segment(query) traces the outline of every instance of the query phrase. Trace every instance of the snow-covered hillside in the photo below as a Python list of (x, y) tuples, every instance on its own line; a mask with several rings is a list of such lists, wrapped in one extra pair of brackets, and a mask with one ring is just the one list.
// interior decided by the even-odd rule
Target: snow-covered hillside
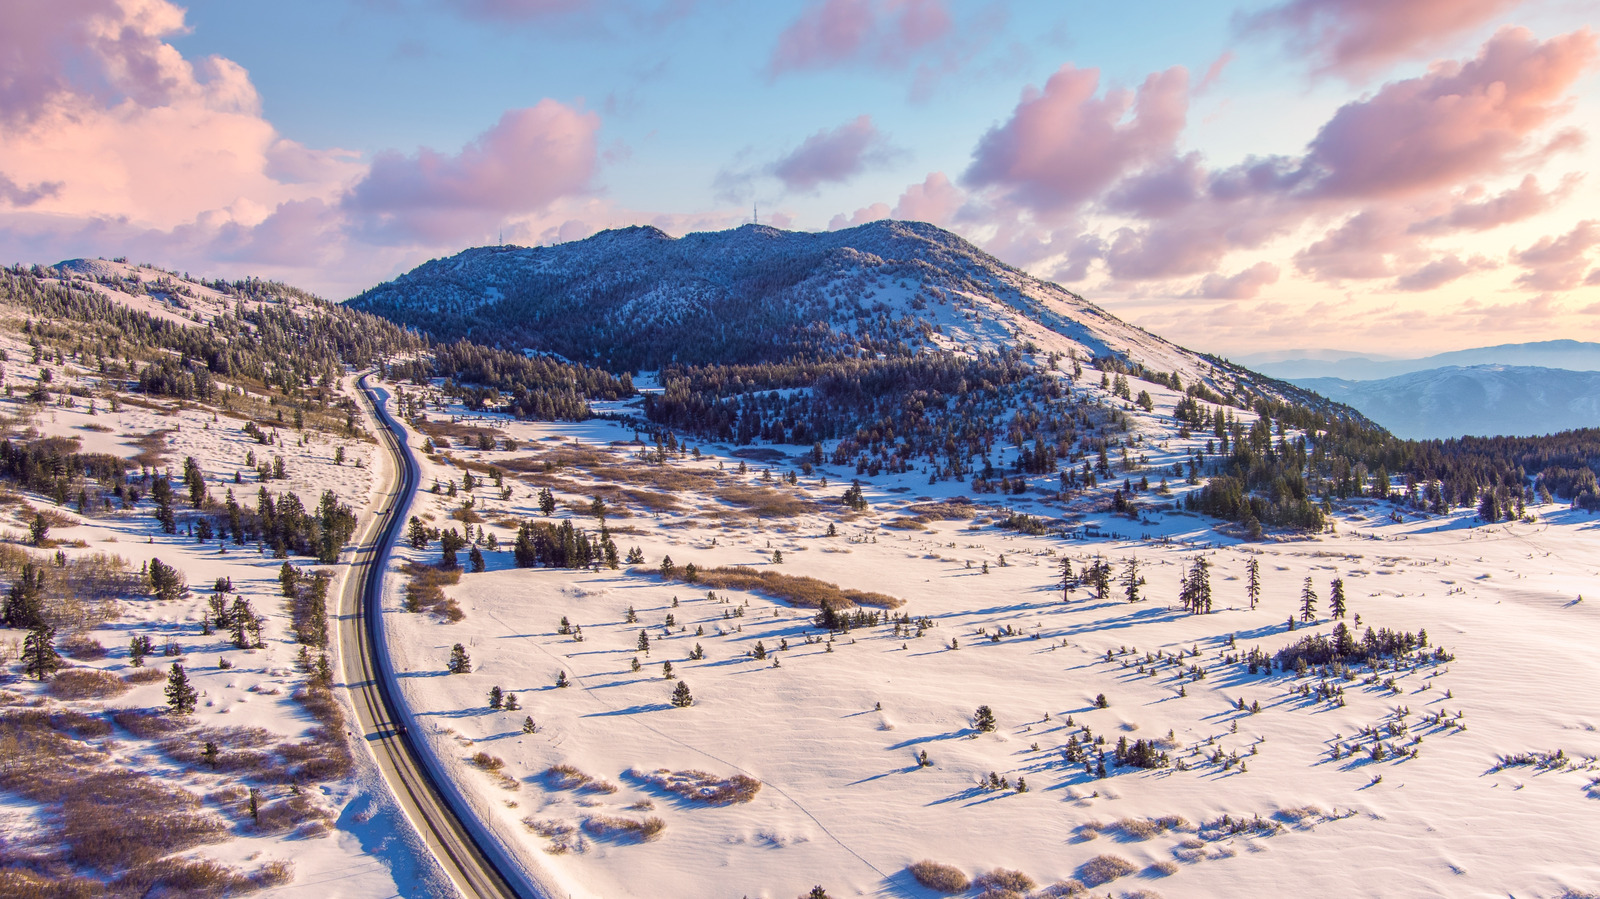
[(1399, 437), (1416, 439), (1503, 435), (1541, 435), (1574, 429), (1600, 427), (1600, 372), (1494, 365), (1478, 365), (1467, 367), (1444, 367), (1373, 381), (1354, 381), (1331, 378), (1299, 379), (1292, 383), (1353, 407)]
[(493, 345), (536, 348), (615, 368), (653, 369), (674, 361), (723, 364), (770, 360), (799, 350), (907, 346), (968, 351), (1034, 343), (1043, 352), (1073, 350), (1083, 357), (1114, 354), (1190, 379), (1211, 371), (1210, 362), (1111, 315), (1076, 294), (1005, 265), (953, 234), (925, 223), (881, 221), (851, 229), (825, 233), (791, 232), (753, 224), (722, 232), (693, 233), (676, 240), (649, 226), (606, 231), (584, 240), (547, 247), (483, 247), (429, 262), (348, 302), (355, 306), (447, 338), (464, 336)]

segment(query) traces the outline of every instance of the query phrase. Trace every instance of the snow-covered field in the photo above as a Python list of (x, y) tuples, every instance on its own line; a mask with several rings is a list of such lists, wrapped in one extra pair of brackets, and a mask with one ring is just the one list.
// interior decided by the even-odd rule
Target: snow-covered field
[[(234, 740), (259, 727), (266, 747), (308, 739), (317, 723), (291, 695), (306, 683), (277, 576), (282, 562), (252, 545), (233, 545), (162, 533), (146, 500), (130, 511), (97, 512), (84, 517), (41, 496), (10, 494), (0, 521), (0, 541), (25, 544), (34, 508), (58, 515), (48, 537), (57, 547), (38, 553), (41, 560), (59, 550), (69, 561), (105, 553), (121, 558), (131, 574), (158, 558), (184, 574), (191, 592), (172, 603), (144, 595), (126, 595), (116, 601), (117, 615), (71, 636), (102, 644), (104, 655), (68, 658), (69, 665), (122, 677), (134, 671), (128, 648), (133, 636), (148, 636), (156, 649), (144, 665), (164, 675), (172, 661), (183, 664), (200, 700), (190, 722), (195, 728), (224, 729)], [(437, 874), (357, 741), (355, 774), (321, 782), (301, 796), (287, 783), (260, 786), (260, 805), (279, 809), (292, 799), (303, 807), (289, 827), (253, 827), (241, 798), (256, 780), (175, 760), (154, 741), (113, 726), (108, 735), (86, 742), (104, 763), (201, 796), (200, 812), (225, 822), (218, 838), (184, 855), (220, 862), (248, 875), (272, 863), (289, 863), (290, 878), (268, 891), (276, 897), (359, 897), (427, 894), (440, 888)], [(309, 508), (329, 488), (366, 521), (381, 490), (373, 469), (377, 450), (372, 442), (309, 431), (306, 439), (287, 425), (269, 447), (242, 433), (243, 420), (160, 399), (110, 412), (102, 397), (93, 413), (82, 399), (73, 407), (29, 407), (19, 398), (0, 400), (8, 438), (77, 437), (82, 451), (141, 457), (147, 467), (177, 477), (187, 456), (199, 462), (216, 501), (232, 491), (241, 504), (254, 509), (258, 487), (296, 493)], [(166, 709), (165, 677), (137, 684), (114, 699), (54, 699), (48, 685), (8, 674), (8, 704), (33, 703), (51, 712), (70, 710), (108, 719), (117, 710)], [(224, 630), (203, 636), (200, 627), (214, 580), (226, 577), (264, 620), (262, 649), (237, 650)], [(0, 850), (11, 856), (54, 849), (38, 819), (41, 807), (7, 793), (0, 801)], [(29, 349), (15, 334), (0, 337), (9, 358), (7, 380), (25, 393), (37, 376), (37, 367), (27, 363)], [(263, 462), (284, 456), (286, 477), (261, 484), (245, 456), (253, 451)], [(95, 381), (70, 361), (53, 367), (56, 388)], [(14, 670), (24, 632), (0, 630), (1, 652)], [(344, 568), (329, 568), (335, 576), (329, 595), (338, 597)], [(316, 560), (297, 556), (293, 563), (309, 571)], [(242, 748), (219, 736), (222, 751)], [(342, 465), (333, 460), (338, 447), (346, 451)], [(170, 641), (178, 655), (163, 654)]]
[[(402, 610), (403, 575), (390, 577), (386, 627), (417, 726), (468, 788), (500, 837), (574, 896), (794, 897), (821, 883), (831, 896), (932, 897), (906, 870), (921, 858), (956, 866), (971, 878), (997, 867), (1024, 871), (1038, 886), (1094, 879), (1096, 856), (1124, 858), (1132, 873), (1092, 887), (1093, 895), (1262, 895), (1283, 890), (1369, 896), (1550, 896), (1600, 889), (1600, 843), (1588, 837), (1600, 808), (1600, 714), (1591, 694), (1600, 677), (1600, 560), (1596, 519), (1552, 505), (1532, 508), (1540, 521), (1477, 528), (1469, 513), (1394, 521), (1388, 505), (1356, 503), (1338, 513), (1334, 535), (1242, 544), (1193, 516), (1159, 511), (1138, 522), (1091, 514), (1080, 520), (1107, 539), (1016, 536), (981, 517), (885, 528), (919, 500), (946, 498), (962, 485), (921, 485), (917, 472), (868, 482), (869, 512), (853, 516), (838, 501), (849, 471), (782, 484), (789, 461), (773, 461), (771, 488), (802, 500), (798, 514), (757, 519), (693, 486), (660, 490), (677, 509), (613, 502), (608, 524), (622, 552), (638, 546), (646, 564), (590, 572), (514, 568), (509, 550), (517, 520), (539, 516), (534, 492), (542, 473), (564, 480), (554, 518), (597, 533), (582, 470), (537, 466), (577, 442), (628, 463), (634, 431), (601, 421), (578, 424), (496, 423), (522, 444), (516, 452), (447, 449), (457, 460), (501, 465), (512, 496), (480, 487), (475, 509), (501, 548), (487, 553), (488, 570), (445, 589), (466, 614), (458, 624)], [(1240, 657), (1332, 631), (1328, 593), (1342, 578), (1357, 638), (1369, 627), (1426, 634), (1454, 658), (1337, 675), (1249, 672)], [(806, 610), (754, 593), (663, 580), (656, 570), (666, 554), (680, 567), (746, 565), (898, 597), (913, 625), (860, 626), (831, 639)], [(750, 801), (708, 806), (669, 793), (642, 776), (663, 769), (756, 777), (763, 785)], [(1063, 757), (1070, 739), (1087, 745), (1103, 738), (1108, 760), (1117, 741), (1154, 740), (1173, 764), (1153, 770), (1113, 766), (1104, 779)], [(1081, 587), (1063, 602), (1059, 562), (1079, 570), (1099, 556), (1118, 578), (1137, 556), (1145, 600), (1128, 604), (1116, 579), (1106, 600)], [(670, 461), (667, 469), (700, 471), (703, 484), (765, 486), (759, 460), (741, 475), (729, 447), (700, 446), (705, 458)], [(460, 483), (462, 468), (427, 460), (414, 513), (443, 528), (464, 498), (425, 492), (431, 480)], [(1177, 606), (1181, 574), (1201, 555), (1209, 561), (1216, 611), (1192, 616)], [(1319, 598), (1316, 621), (1287, 630), (1308, 576)], [(1503, 757), (1561, 750), (1563, 764), (1497, 767)], [(1260, 563), (1261, 604), (1248, 608), (1245, 566)], [(469, 650), (472, 673), (445, 673), (453, 643)], [(662, 825), (652, 839), (638, 839), (609, 818)], [(519, 711), (489, 709), (494, 686), (518, 697)], [(973, 714), (986, 704), (998, 719), (993, 733), (975, 731)], [(693, 690), (694, 706), (675, 709), (670, 700), (680, 678)], [(437, 561), (437, 543), (396, 560)], [(504, 765), (491, 772), (470, 762), (481, 751)], [(564, 616), (583, 637), (560, 633)], [(985, 788), (992, 771), (1007, 787)]]

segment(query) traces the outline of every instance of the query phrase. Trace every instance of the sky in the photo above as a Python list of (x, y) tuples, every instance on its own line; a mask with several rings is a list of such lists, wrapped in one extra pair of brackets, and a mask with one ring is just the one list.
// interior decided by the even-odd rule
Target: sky
[(1046, 2), (1011, 0), (449, 0), (192, 0), (8, 0), (0, 43), (0, 262), (51, 263), (79, 256), (119, 257), (210, 277), (270, 276), (339, 300), (433, 258), (500, 241), (530, 246), (583, 238), (605, 228), (650, 223), (673, 235), (760, 222), (800, 230), (830, 230), (888, 217), (932, 222), (960, 234), (1009, 264), (1058, 283), (1128, 320), (1194, 349), (1235, 357), (1316, 347), (1404, 356), (1499, 343), (1600, 336), (1600, 42), (1593, 3), (1573, 0), (1301, 0)]

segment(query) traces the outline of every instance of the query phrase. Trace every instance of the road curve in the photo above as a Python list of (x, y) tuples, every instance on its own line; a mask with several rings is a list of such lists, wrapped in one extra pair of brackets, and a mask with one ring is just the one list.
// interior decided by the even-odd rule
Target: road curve
[(462, 800), (458, 791), (442, 789), (425, 753), (403, 725), (409, 719), (394, 693), (392, 669), (382, 639), (382, 582), (389, 553), (402, 527), (404, 515), (421, 477), (416, 461), (403, 447), (404, 433), (378, 401), (364, 375), (358, 380), (361, 395), (377, 423), (379, 442), (392, 458), (394, 472), (380, 512), (357, 547), (341, 601), (339, 637), (345, 677), (363, 738), (368, 742), (381, 772), (403, 810), (460, 894), (468, 899), (512, 899), (539, 896), (529, 884), (518, 890), (503, 872), (517, 872), (491, 841), (480, 839), (480, 830), (465, 823), (473, 821), (471, 809), (451, 805)]

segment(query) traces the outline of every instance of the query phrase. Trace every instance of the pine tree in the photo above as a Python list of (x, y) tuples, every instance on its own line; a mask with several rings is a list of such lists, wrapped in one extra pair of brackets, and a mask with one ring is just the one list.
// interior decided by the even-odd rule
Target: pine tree
[(990, 707), (985, 704), (977, 708), (973, 718), (974, 728), (980, 732), (986, 733), (994, 731), (997, 727), (995, 715)]
[(473, 545), (469, 552), (469, 556), (470, 570), (474, 573), (480, 573), (486, 570), (486, 563), (484, 555), (477, 545)]
[(526, 716), (522, 726), (522, 732), (525, 734), (532, 734), (537, 732), (538, 728), (531, 716)]
[(511, 711), (521, 710), (520, 704), (515, 693), (505, 693), (503, 705), (504, 710)]
[(417, 516), (412, 516), (409, 522), (407, 536), (408, 542), (416, 549), (425, 549), (430, 539), (429, 530), (421, 519)]
[(1251, 610), (1257, 607), (1261, 591), (1261, 585), (1259, 573), (1259, 561), (1252, 557), (1247, 564), (1247, 596)]
[(489, 707), (493, 710), (499, 710), (503, 708), (504, 704), (504, 694), (500, 686), (496, 685), (490, 689), (488, 696)]
[(1184, 579), (1180, 594), (1180, 602), (1186, 610), (1193, 614), (1209, 613), (1212, 609), (1212, 598), (1208, 572), (1209, 564), (1204, 557), (1197, 557)]
[(210, 767), (215, 770), (217, 766), (220, 753), (218, 745), (213, 741), (209, 740), (205, 742), (201, 755), (201, 759)]
[(694, 700), (690, 690), (685, 681), (679, 680), (671, 698), (671, 702), (674, 707), (680, 708), (684, 708), (694, 705)]
[(650, 643), (648, 635), (646, 631), (642, 629), (639, 632), (636, 646), (637, 650), (644, 653), (648, 656), (650, 649)]
[(1300, 613), (1301, 620), (1305, 622), (1313, 622), (1316, 617), (1317, 596), (1314, 590), (1312, 578), (1307, 576), (1303, 585)]
[(198, 693), (190, 684), (182, 665), (174, 662), (171, 667), (165, 693), (171, 712), (178, 715), (187, 715), (193, 712), (197, 703)]
[(1346, 597), (1342, 579), (1336, 577), (1331, 584), (1330, 603), (1331, 614), (1334, 619), (1342, 619), (1346, 613)]
[(11, 628), (32, 628), (42, 620), (42, 598), (44, 583), (44, 571), (32, 562), (25, 562), (20, 574), (9, 590), (0, 609), (0, 622)]
[(666, 660), (663, 664), (663, 678), (671, 680), (674, 676), (672, 663)]
[(1138, 589), (1146, 583), (1145, 579), (1139, 574), (1139, 564), (1136, 557), (1130, 557), (1126, 562), (1124, 572), (1121, 579), (1124, 589), (1126, 600), (1130, 603), (1136, 603), (1143, 599)]
[(815, 885), (807, 896), (800, 899), (830, 899), (821, 885)]
[(41, 513), (36, 513), (30, 527), (30, 542), (37, 547), (44, 545), (50, 526)]
[(1073, 574), (1071, 559), (1064, 556), (1061, 562), (1061, 578), (1060, 585), (1062, 592), (1062, 597), (1064, 602), (1070, 600), (1070, 591), (1076, 585), (1077, 581)]
[(452, 674), (471, 673), (472, 667), (469, 655), (462, 644), (458, 643), (453, 645), (450, 657), (447, 663), (447, 670)]
[(564, 670), (559, 670), (555, 683), (556, 688), (565, 688), (570, 686), (570, 682)]
[(665, 579), (670, 579), (673, 575), (675, 571), (675, 566), (669, 554), (664, 557), (659, 569), (661, 577)]
[(147, 636), (133, 636), (130, 641), (130, 664), (134, 667), (143, 667), (145, 656), (149, 655), (153, 650), (152, 640)]
[(752, 652), (752, 658), (759, 661), (767, 659), (767, 653), (763, 642), (758, 640), (758, 641)]
[(556, 503), (553, 495), (548, 488), (541, 488), (538, 495), (538, 502), (541, 513), (544, 517), (550, 517), (555, 511)]
[(65, 665), (54, 646), (55, 628), (43, 621), (38, 621), (30, 629), (24, 640), (23, 653), (25, 675), (42, 682)]

